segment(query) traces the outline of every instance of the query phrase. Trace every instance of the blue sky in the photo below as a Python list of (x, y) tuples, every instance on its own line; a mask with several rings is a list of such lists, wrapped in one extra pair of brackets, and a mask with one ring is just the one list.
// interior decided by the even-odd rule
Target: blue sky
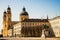
[(13, 21), (19, 21), (19, 16), (22, 11), (23, 6), (25, 6), (26, 10), (28, 13), (30, 18), (40, 18), (44, 16), (46, 19), (47, 14), (49, 17), (50, 18), (52, 18), (56, 16), (60, 16), (60, 0), (0, 0), (0, 29), (2, 29), (2, 28), (3, 14), (4, 10), (6, 10), (9, 4), (11, 8), (12, 18)]

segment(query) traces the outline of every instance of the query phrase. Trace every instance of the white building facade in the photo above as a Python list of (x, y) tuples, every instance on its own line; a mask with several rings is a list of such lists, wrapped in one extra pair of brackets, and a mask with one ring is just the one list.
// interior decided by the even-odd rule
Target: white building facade
[(9, 29), (8, 32), (8, 37), (10, 37), (14, 34), (12, 34), (12, 29)]
[(48, 21), (50, 22), (50, 23), (55, 35), (55, 37), (60, 37), (60, 16), (58, 16)]
[(13, 36), (16, 37), (20, 37), (21, 35), (21, 23), (16, 23), (18, 24), (13, 25)]

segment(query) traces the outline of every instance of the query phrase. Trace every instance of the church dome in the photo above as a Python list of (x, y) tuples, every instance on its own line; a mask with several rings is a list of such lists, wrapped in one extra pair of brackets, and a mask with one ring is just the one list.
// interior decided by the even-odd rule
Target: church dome
[(25, 9), (24, 7), (23, 10), (20, 15), (27, 15), (28, 17), (28, 14)]

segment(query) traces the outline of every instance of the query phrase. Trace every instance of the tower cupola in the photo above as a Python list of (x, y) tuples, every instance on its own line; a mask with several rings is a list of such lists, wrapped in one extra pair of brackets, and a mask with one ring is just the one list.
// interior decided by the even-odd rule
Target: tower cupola
[(4, 14), (6, 14), (6, 11), (4, 11)]
[(26, 11), (25, 8), (26, 7), (23, 7), (23, 11)]
[(26, 8), (24, 6), (20, 15), (20, 21), (23, 21), (25, 19), (29, 19), (29, 16), (27, 11), (26, 13)]
[(10, 10), (11, 9), (9, 5), (8, 6), (7, 10)]
[(20, 15), (24, 15), (28, 16), (28, 12), (27, 14), (26, 10), (24, 6), (23, 9)]

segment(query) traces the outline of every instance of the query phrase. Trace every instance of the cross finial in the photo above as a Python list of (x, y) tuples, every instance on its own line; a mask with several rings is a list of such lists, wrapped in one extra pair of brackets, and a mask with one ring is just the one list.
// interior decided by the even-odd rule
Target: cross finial
[(27, 11), (25, 9), (25, 6), (23, 6), (23, 11)]
[(8, 8), (6, 9), (10, 10), (11, 9), (9, 5), (8, 4)]

